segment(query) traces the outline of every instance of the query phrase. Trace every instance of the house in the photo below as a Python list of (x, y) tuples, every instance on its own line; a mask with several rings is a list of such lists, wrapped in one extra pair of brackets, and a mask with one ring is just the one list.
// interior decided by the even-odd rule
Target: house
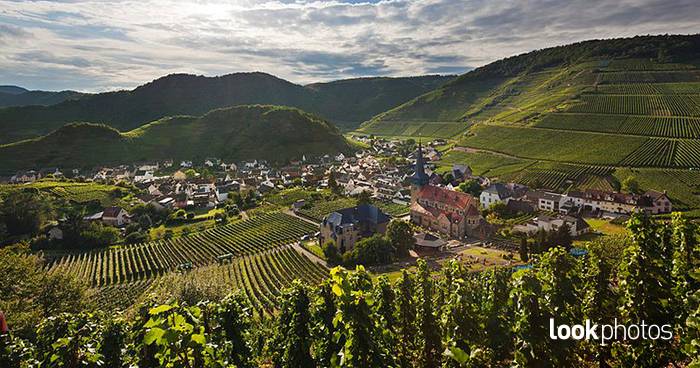
[(153, 171), (149, 170), (144, 170), (138, 169), (134, 175), (134, 182), (147, 182), (151, 181), (155, 178), (154, 173)]
[(597, 190), (587, 190), (582, 192), (573, 191), (563, 196), (562, 203), (572, 207), (579, 207), (585, 211), (615, 214), (629, 214), (635, 211), (643, 211), (651, 214), (670, 213), (672, 210), (672, 203), (666, 193), (651, 190), (641, 195), (615, 192), (608, 192)]
[(541, 215), (524, 224), (514, 226), (512, 231), (531, 235), (542, 229), (546, 231), (555, 231), (565, 224), (569, 226), (570, 231), (569, 232), (572, 237), (580, 236), (591, 231), (591, 226), (582, 218), (578, 216), (560, 215), (555, 216)]
[(430, 233), (422, 232), (414, 235), (415, 242), (414, 249), (417, 253), (426, 254), (437, 253), (446, 249), (447, 241), (444, 240)]
[(35, 181), (41, 178), (40, 174), (33, 170), (28, 170), (30, 171), (22, 171), (17, 173), (13, 176), (11, 177), (10, 182), (13, 183), (30, 183)]
[(187, 179), (187, 175), (182, 171), (181, 170), (177, 170), (172, 176), (174, 180), (179, 181), (184, 181)]
[(456, 181), (461, 182), (471, 178), (473, 176), (473, 172), (470, 166), (461, 164), (454, 164), (452, 170), (452, 174)]
[(667, 191), (661, 192), (650, 190), (643, 195), (647, 200), (645, 208), (646, 211), (652, 214), (668, 213), (672, 212), (672, 205), (671, 201), (666, 192)]
[(525, 202), (526, 201), (530, 203), (539, 210), (545, 211), (558, 212), (560, 206), (563, 202), (563, 197), (561, 194), (539, 190), (528, 190), (522, 198)]
[(494, 183), (489, 186), (483, 190), (480, 196), (480, 202), (483, 208), (489, 208), (493, 205), (497, 203), (503, 203), (507, 204), (512, 197), (513, 193), (502, 183)]
[(275, 186), (273, 182), (268, 179), (259, 184), (257, 188), (258, 192), (263, 193), (261, 194), (267, 193), (275, 189)]
[(291, 209), (295, 212), (299, 211), (301, 209), (306, 205), (306, 201), (303, 199), (299, 199), (292, 204)]
[(412, 176), (410, 217), (412, 222), (418, 225), (453, 238), (460, 238), (473, 235), (485, 236), (487, 230), (479, 210), (479, 204), (477, 199), (468, 194), (428, 184), (430, 179), (425, 172), (421, 146), (419, 142), (414, 175)]
[(107, 225), (120, 227), (125, 225), (130, 222), (130, 216), (127, 211), (122, 208), (117, 206), (113, 206), (104, 209), (101, 219), (103, 223)]
[(378, 233), (384, 234), (390, 220), (389, 216), (385, 214), (376, 206), (367, 204), (363, 204), (358, 206), (342, 209), (329, 214), (323, 220), (320, 225), (319, 240), (319, 244), (323, 244), (328, 241), (333, 241), (342, 253), (353, 249), (356, 242), (362, 238), (371, 236)]

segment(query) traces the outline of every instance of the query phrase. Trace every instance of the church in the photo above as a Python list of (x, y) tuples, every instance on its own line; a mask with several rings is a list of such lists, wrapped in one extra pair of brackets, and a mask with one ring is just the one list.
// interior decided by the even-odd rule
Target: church
[(417, 225), (451, 238), (463, 238), (467, 236), (484, 237), (486, 224), (479, 210), (479, 204), (477, 199), (468, 194), (429, 184), (429, 178), (425, 172), (423, 155), (421, 143), (419, 142), (414, 174), (411, 178), (411, 205), (410, 209), (411, 221)]

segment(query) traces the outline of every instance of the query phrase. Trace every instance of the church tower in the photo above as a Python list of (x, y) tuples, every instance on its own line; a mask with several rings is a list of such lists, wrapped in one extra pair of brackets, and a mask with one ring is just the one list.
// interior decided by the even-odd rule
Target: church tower
[(419, 140), (418, 146), (418, 150), (416, 160), (413, 177), (412, 175), (411, 180), (411, 202), (414, 203), (417, 195), (420, 190), (429, 183), (429, 178), (425, 172), (424, 166), (425, 164), (423, 157), (421, 141)]

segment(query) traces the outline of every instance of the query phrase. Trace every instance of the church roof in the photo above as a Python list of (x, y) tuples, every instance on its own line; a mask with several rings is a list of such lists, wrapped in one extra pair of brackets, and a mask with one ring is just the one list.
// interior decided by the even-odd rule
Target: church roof
[(419, 140), (417, 155), (413, 177), (412, 175), (411, 179), (413, 184), (421, 186), (428, 184), (429, 180), (428, 176), (425, 172), (425, 164), (423, 156), (422, 146)]
[[(429, 185), (424, 187), (418, 192), (417, 197), (431, 201), (443, 203), (466, 210), (471, 206), (478, 213), (477, 209), (478, 205), (475, 198), (468, 194), (431, 185)], [(471, 213), (467, 214), (471, 216)]]

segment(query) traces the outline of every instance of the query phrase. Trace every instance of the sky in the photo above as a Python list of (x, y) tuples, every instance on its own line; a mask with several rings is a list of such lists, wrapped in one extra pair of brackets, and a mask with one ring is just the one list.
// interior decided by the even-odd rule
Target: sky
[(687, 34), (700, 32), (700, 8), (696, 0), (612, 0), (606, 1), (538, 0), (518, 1), (496, 0), (435, 0), (329, 1), (277, 0), (249, 1), (189, 0), (175, 1), (153, 0), (106, 0), (18, 1), (0, 0), (0, 84), (18, 85), (31, 89), (56, 90), (70, 89), (88, 92), (132, 88), (171, 73), (190, 73), (210, 76), (249, 71), (263, 71), (300, 84), (364, 76), (404, 76), (428, 74), (457, 74), (505, 57), (538, 49), (590, 39), (622, 37), (647, 34)]

